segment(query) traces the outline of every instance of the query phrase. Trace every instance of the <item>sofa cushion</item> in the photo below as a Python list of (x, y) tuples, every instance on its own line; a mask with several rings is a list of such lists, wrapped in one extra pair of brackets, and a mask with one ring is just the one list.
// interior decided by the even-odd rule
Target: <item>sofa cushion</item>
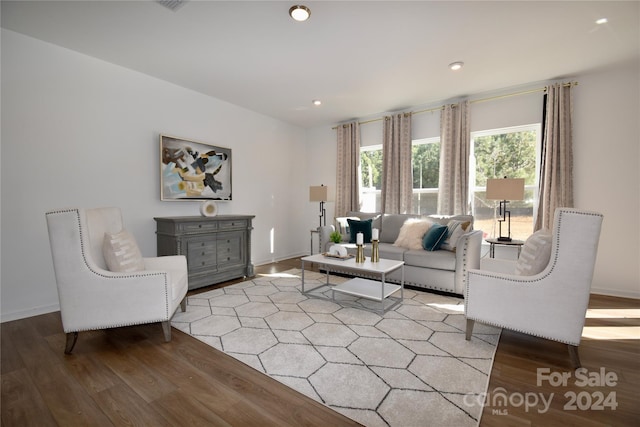
[(421, 215), (403, 214), (385, 214), (381, 216), (381, 222), (380, 227), (381, 229), (379, 239), (381, 243), (394, 243), (397, 239), (400, 233), (401, 228), (407, 219), (414, 218), (421, 218)]
[(439, 224), (433, 224), (426, 233), (423, 238), (422, 245), (423, 249), (430, 251), (435, 251), (439, 249), (445, 240), (447, 235), (448, 228), (446, 226)]
[(474, 218), (473, 215), (430, 215), (427, 217), (435, 223), (446, 225), (452, 220), (456, 220), (460, 221), (465, 222), (469, 221), (473, 227)]
[(103, 243), (103, 255), (106, 263), (109, 270), (115, 272), (127, 272), (142, 271), (145, 269), (142, 256), (138, 246), (134, 238), (128, 231), (124, 229), (117, 233), (113, 233), (105, 232)]
[(407, 250), (406, 248), (398, 247), (390, 243), (379, 243), (379, 254), (380, 258), (387, 259), (402, 261)]
[(441, 247), (442, 249), (451, 251), (455, 251), (456, 249), (458, 239), (466, 232), (471, 230), (471, 222), (452, 219), (447, 224), (447, 237)]
[(372, 219), (363, 220), (359, 220), (347, 219), (349, 226), (350, 232), (350, 236), (349, 243), (356, 243), (356, 235), (359, 233), (363, 233), (364, 243), (371, 243), (372, 227)]
[[(456, 254), (452, 252), (439, 250), (430, 252), (423, 249), (418, 250), (409, 250), (404, 253), (404, 260), (406, 265), (420, 267), (442, 270), (455, 271), (456, 259)], [(425, 271), (424, 275), (428, 276), (429, 272)]]
[(400, 229), (398, 236), (394, 242), (394, 246), (403, 247), (409, 249), (422, 249), (422, 242), (424, 236), (432, 225), (431, 221), (425, 219), (413, 218), (407, 218)]
[(537, 274), (543, 271), (549, 263), (552, 245), (552, 235), (549, 230), (543, 229), (534, 233), (528, 238), (523, 246), (515, 268), (515, 274), (528, 276)]

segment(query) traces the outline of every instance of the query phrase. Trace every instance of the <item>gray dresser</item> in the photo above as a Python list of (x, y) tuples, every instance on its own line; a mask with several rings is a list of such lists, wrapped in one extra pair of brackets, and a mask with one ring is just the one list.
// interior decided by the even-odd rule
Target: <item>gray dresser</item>
[(187, 259), (189, 276), (189, 289), (194, 289), (241, 277), (255, 275), (251, 261), (251, 240), (252, 220), (255, 216), (247, 215), (221, 215), (213, 217), (194, 216), (172, 217), (158, 217), (154, 218), (157, 224), (157, 256), (174, 255), (185, 255)]

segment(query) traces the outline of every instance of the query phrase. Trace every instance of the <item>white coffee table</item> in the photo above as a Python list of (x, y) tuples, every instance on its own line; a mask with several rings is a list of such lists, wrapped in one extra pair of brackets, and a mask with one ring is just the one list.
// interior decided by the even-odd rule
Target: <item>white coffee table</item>
[[(374, 263), (368, 258), (362, 263), (356, 263), (355, 258), (343, 259), (338, 259), (318, 254), (301, 258), (302, 293), (307, 294), (318, 287), (305, 291), (304, 267), (306, 262), (316, 263), (322, 265), (326, 271), (326, 285), (330, 285), (329, 278), (330, 271), (345, 270), (351, 271), (356, 275), (380, 275), (381, 281), (372, 280), (357, 277), (332, 287), (332, 299), (335, 300), (335, 292), (337, 292), (381, 302), (381, 313), (394, 307), (403, 301), (404, 279), (404, 261), (382, 259)], [(385, 283), (385, 275), (400, 268), (402, 269), (401, 285)], [(394, 303), (385, 308), (384, 301), (400, 290), (400, 298), (394, 298)]]

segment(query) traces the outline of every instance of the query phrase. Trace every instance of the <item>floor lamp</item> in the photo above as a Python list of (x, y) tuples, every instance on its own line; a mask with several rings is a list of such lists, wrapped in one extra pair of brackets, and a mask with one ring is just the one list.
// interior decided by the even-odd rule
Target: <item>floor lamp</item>
[(328, 200), (328, 187), (323, 185), (320, 186), (311, 186), (309, 190), (309, 198), (310, 202), (320, 202), (319, 220), (320, 220), (319, 226), (323, 226), (323, 221), (326, 227), (326, 212), (324, 207), (324, 203)]
[[(510, 227), (511, 212), (506, 208), (509, 200), (524, 200), (524, 178), (509, 179), (505, 177), (504, 179), (488, 179), (486, 189), (486, 199), (491, 200), (500, 200), (499, 207), (499, 214), (502, 218), (498, 218), (499, 226), (499, 236), (496, 240), (508, 242), (512, 241)], [(507, 236), (502, 236), (502, 223), (507, 221)]]

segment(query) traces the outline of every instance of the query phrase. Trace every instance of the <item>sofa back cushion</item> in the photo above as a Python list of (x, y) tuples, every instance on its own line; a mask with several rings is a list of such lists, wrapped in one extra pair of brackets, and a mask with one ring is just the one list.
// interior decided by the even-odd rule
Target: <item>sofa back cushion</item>
[(436, 223), (444, 225), (448, 225), (451, 220), (456, 220), (464, 222), (470, 221), (472, 228), (474, 219), (473, 215), (429, 215), (429, 219)]
[(380, 243), (394, 243), (400, 235), (400, 230), (408, 218), (420, 218), (420, 215), (408, 214), (385, 214), (381, 216), (381, 229), (379, 237)]

